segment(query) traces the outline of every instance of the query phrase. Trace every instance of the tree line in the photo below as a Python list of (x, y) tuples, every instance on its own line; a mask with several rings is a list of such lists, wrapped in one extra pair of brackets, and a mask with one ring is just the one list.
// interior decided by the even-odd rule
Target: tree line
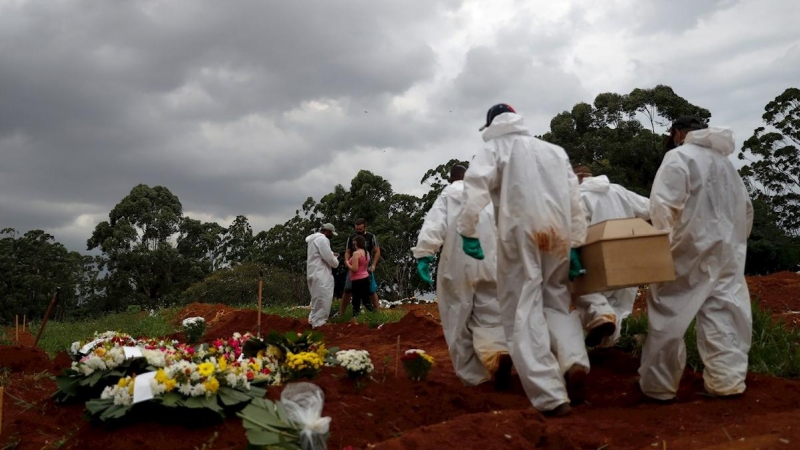
[[(0, 320), (9, 324), (17, 313), (33, 318), (42, 317), (57, 286), (62, 286), (57, 318), (78, 318), (131, 308), (148, 309), (194, 301), (236, 304), (251, 303), (255, 297), (257, 276), (263, 276), (265, 302), (304, 305), (308, 300), (305, 276), (306, 236), (328, 221), (345, 232), (333, 238), (332, 248), (344, 250), (346, 236), (358, 217), (365, 218), (380, 241), (382, 260), (376, 269), (381, 298), (404, 298), (432, 289), (416, 276), (416, 263), (410, 252), (427, 211), (446, 184), (448, 170), (453, 164), (469, 162), (453, 159), (428, 170), (419, 181), (430, 189), (421, 197), (395, 192), (390, 183), (379, 175), (362, 169), (347, 186), (339, 185), (318, 200), (308, 197), (288, 221), (255, 234), (246, 216), (238, 215), (228, 227), (187, 217), (178, 198), (163, 186), (136, 185), (109, 213), (108, 219), (99, 223), (87, 242), (87, 249), (101, 253), (93, 257), (68, 250), (42, 229), (21, 233), (9, 227), (0, 231)], [(616, 183), (647, 196), (663, 156), (664, 129), (680, 116), (693, 115), (709, 123), (711, 111), (688, 102), (666, 85), (648, 89), (635, 89), (628, 94), (602, 93), (591, 103), (580, 103), (554, 117), (542, 139), (564, 147), (573, 163), (589, 165), (596, 175), (605, 174)], [(740, 170), (753, 200), (756, 218), (749, 242), (746, 268), (747, 274), (764, 274), (784, 270), (797, 270), (800, 262), (800, 89), (790, 87), (766, 105), (763, 122), (743, 144), (738, 156), (746, 163)], [(340, 267), (336, 273), (341, 280), (345, 270)]]

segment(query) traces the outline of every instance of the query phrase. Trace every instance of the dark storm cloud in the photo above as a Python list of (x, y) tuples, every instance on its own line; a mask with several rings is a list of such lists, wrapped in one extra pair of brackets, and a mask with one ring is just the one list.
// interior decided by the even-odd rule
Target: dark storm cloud
[[(78, 1), (53, 3), (26, 2), (0, 5), (0, 161), (0, 187), (7, 199), (0, 211), (1, 225), (25, 229), (67, 225), (76, 217), (36, 208), (34, 199), (102, 205), (107, 211), (138, 183), (166, 186), (178, 194), (186, 207), (205, 210), (218, 217), (282, 208), (303, 199), (247, 190), (248, 183), (292, 180), (352, 145), (394, 145), (386, 127), (391, 118), (383, 113), (389, 96), (399, 94), (433, 75), (436, 62), (432, 48), (413, 31), (455, 2), (441, 3), (438, 8), (415, 8), (403, 2), (236, 2), (103, 2)], [(284, 113), (316, 99), (344, 99), (355, 108), (344, 109), (340, 130), (322, 130), (315, 140), (306, 129), (282, 118)], [(363, 126), (362, 108), (372, 109), (373, 127)], [(19, 198), (32, 199), (24, 209), (19, 209)]]

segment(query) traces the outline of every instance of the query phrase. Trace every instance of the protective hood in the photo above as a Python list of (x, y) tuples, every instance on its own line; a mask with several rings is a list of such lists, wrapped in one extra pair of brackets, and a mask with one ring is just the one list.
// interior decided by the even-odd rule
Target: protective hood
[(305, 241), (306, 241), (307, 244), (317, 237), (321, 235), (322, 235), (322, 233), (316, 232), (306, 237)]
[(598, 192), (607, 192), (610, 187), (610, 182), (606, 175), (602, 175), (600, 176), (585, 178), (580, 185), (580, 189), (585, 191)]
[(489, 127), (485, 129), (482, 135), (484, 142), (508, 134), (516, 133), (520, 134), (529, 135), (531, 134), (525, 125), (522, 117), (514, 113), (504, 113), (495, 117)]
[(710, 127), (705, 129), (692, 131), (688, 133), (683, 144), (692, 144), (713, 149), (726, 156), (731, 154), (735, 151), (734, 135), (733, 131), (727, 128), (715, 127)]

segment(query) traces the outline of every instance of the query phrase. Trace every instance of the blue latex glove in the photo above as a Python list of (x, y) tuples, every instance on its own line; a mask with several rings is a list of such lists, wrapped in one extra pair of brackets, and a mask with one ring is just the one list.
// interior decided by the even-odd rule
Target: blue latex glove
[(583, 266), (580, 257), (578, 249), (572, 248), (570, 252), (570, 257), (569, 280), (571, 281), (585, 274), (586, 274), (586, 270)]
[(429, 284), (434, 284), (431, 276), (431, 265), (434, 260), (434, 256), (425, 256), (417, 260), (417, 270), (420, 277), (423, 281)]
[(484, 259), (484, 253), (483, 253), (479, 239), (467, 237), (462, 235), (462, 248), (465, 253), (469, 256), (475, 259), (482, 260)]

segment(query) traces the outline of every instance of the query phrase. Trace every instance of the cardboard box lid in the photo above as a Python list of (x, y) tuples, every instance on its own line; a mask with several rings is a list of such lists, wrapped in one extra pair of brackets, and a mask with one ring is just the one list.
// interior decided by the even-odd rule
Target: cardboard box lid
[(640, 237), (655, 236), (669, 234), (667, 231), (659, 231), (640, 218), (631, 218), (629, 219), (615, 219), (602, 222), (589, 226), (587, 230), (587, 237), (584, 245), (588, 245), (595, 242), (629, 238), (634, 237)]

